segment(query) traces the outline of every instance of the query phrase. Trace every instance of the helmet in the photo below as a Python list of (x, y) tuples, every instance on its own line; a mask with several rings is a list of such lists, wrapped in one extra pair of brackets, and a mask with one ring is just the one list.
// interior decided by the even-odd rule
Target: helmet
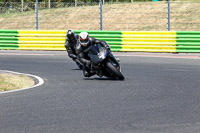
[(68, 30), (67, 33), (67, 37), (70, 41), (74, 41), (75, 39), (75, 34), (72, 30)]
[(89, 34), (86, 32), (81, 32), (79, 35), (79, 41), (82, 46), (86, 47), (89, 43)]

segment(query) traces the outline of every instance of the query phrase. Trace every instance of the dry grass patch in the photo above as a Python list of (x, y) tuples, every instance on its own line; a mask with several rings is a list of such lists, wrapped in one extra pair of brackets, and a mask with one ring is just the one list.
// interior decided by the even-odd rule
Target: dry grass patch
[[(107, 4), (103, 5), (102, 10), (102, 24), (103, 30), (143, 31), (167, 31), (167, 5), (166, 1), (161, 1), (159, 2), (137, 2), (131, 3), (111, 4)], [(39, 10), (39, 30), (65, 30), (69, 29), (78, 30), (99, 30), (99, 5), (93, 6), (71, 7), (41, 10)], [(170, 25), (172, 31), (191, 30), (200, 30), (200, 2), (178, 2), (170, 1)], [(0, 14), (0, 29), (35, 30), (35, 15), (34, 11), (31, 12), (18, 13), (4, 14)]]
[(25, 75), (19, 75), (13, 74), (3, 73), (1, 74), (0, 75), (0, 92), (3, 91), (13, 90), (25, 88), (30, 87), (34, 85), (34, 81), (29, 77)]

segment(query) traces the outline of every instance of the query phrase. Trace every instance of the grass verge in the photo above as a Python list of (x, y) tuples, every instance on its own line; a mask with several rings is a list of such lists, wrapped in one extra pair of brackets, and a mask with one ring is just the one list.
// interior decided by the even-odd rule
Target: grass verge
[(34, 83), (33, 79), (32, 79), (29, 77), (25, 75), (10, 74), (8, 73), (1, 73), (0, 76), (0, 92), (5, 91), (20, 89), (30, 87), (34, 85)]

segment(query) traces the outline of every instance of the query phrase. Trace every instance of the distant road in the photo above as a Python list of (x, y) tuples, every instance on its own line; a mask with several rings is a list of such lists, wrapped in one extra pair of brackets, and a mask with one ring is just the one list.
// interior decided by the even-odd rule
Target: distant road
[(122, 81), (109, 80), (105, 78), (99, 78), (95, 76), (88, 79), (83, 77), (82, 71), (77, 69), (77, 67), (73, 61), (67, 57), (66, 51), (10, 51), (0, 51), (0, 70), (7, 70), (36, 75), (44, 79), (44, 84), (38, 87), (26, 90), (4, 94), (0, 94), (0, 133), (93, 133), (190, 133), (195, 133), (200, 132), (200, 83), (200, 65), (199, 54), (186, 54), (130, 53), (113, 53), (121, 59), (122, 71), (126, 79)]

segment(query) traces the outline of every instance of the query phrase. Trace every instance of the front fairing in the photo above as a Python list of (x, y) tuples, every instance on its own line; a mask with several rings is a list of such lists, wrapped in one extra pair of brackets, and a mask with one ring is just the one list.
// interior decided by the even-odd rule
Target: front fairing
[(106, 58), (108, 54), (108, 50), (99, 44), (98, 45), (92, 46), (88, 55), (89, 56), (91, 61), (96, 64), (100, 63), (101, 62)]

